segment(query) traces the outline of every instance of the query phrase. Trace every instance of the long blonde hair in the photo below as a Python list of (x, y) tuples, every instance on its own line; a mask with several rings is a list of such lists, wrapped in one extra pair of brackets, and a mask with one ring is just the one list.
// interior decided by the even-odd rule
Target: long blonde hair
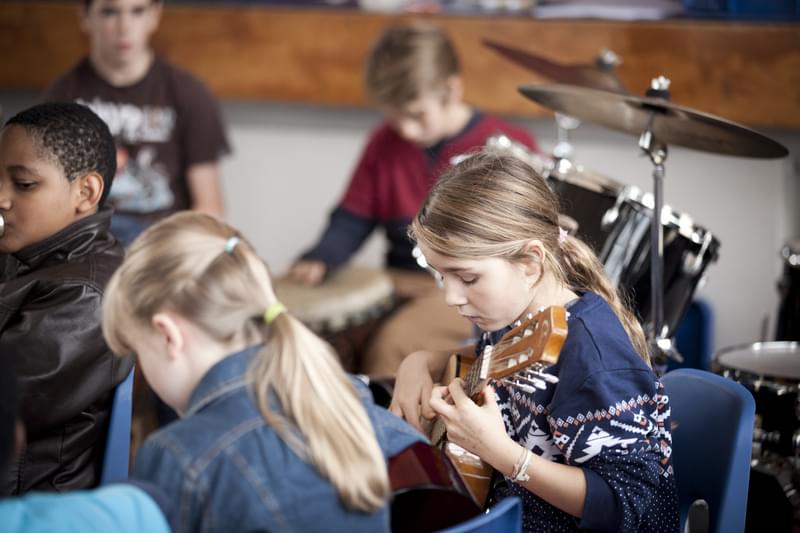
[(466, 258), (499, 257), (516, 263), (526, 257), (525, 246), (531, 239), (540, 239), (545, 249), (544, 268), (549, 269), (560, 283), (579, 292), (591, 291), (599, 294), (607, 301), (621, 322), (637, 352), (649, 364), (648, 350), (641, 325), (606, 275), (602, 265), (592, 250), (577, 238), (569, 237), (559, 244), (559, 201), (542, 177), (529, 165), (515, 156), (497, 151), (485, 150), (468, 157), (447, 171), (436, 183), (410, 226), (409, 233), (411, 238), (442, 255)]
[[(266, 266), (258, 257), (251, 245), (232, 228), (208, 215), (186, 212), (171, 216), (148, 229), (130, 247), (125, 260), (107, 286), (103, 308), (103, 332), (112, 350), (117, 354), (131, 353), (131, 345), (126, 335), (149, 327), (153, 315), (164, 308), (182, 315), (217, 341), (227, 343), (239, 338), (253, 343), (265, 342), (249, 371), (258, 406), (265, 419), (296, 454), (315, 466), (332, 484), (346, 508), (370, 513), (385, 504), (390, 492), (386, 464), (370, 420), (356, 390), (330, 347), (286, 311), (267, 324), (264, 319), (265, 310), (276, 301)], [(225, 249), (227, 240), (235, 235), (241, 239), (229, 253)], [(271, 408), (270, 399), (279, 401), (280, 410)]]

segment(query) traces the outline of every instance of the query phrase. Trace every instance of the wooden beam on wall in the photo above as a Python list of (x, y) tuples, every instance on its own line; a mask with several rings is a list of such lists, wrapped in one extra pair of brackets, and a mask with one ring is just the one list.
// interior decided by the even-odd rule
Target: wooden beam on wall
[[(485, 110), (506, 115), (541, 116), (550, 113), (516, 94), (517, 85), (548, 81), (511, 63), (479, 43), (486, 37), (568, 64), (591, 63), (602, 48), (611, 48), (624, 60), (617, 73), (633, 94), (642, 94), (652, 77), (662, 74), (670, 78), (674, 102), (752, 126), (774, 128), (800, 128), (800, 24), (681, 20), (649, 22), (629, 22), (582, 20), (540, 20), (524, 17), (438, 15), (428, 18), (445, 27), (453, 37), (463, 61), (467, 100)], [(247, 5), (216, 7), (168, 5), (153, 45), (168, 58), (204, 79), (219, 98), (292, 102), (339, 106), (366, 106), (362, 88), (363, 63), (373, 41), (388, 24), (413, 19), (413, 15), (386, 15), (342, 9), (286, 8)], [(5, 53), (0, 65), (0, 88), (39, 90), (87, 51), (87, 40), (79, 29), (77, 3), (7, 1), (0, 4), (0, 47)]]

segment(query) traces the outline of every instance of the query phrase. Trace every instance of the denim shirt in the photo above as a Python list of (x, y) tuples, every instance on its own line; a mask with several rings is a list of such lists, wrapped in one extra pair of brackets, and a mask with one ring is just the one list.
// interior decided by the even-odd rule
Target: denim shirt
[[(210, 369), (193, 392), (185, 416), (152, 435), (141, 448), (135, 460), (132, 477), (154, 483), (172, 497), (177, 510), (177, 531), (390, 531), (390, 520), (388, 505), (371, 514), (349, 511), (342, 505), (334, 488), (315, 468), (297, 456), (265, 421), (254, 400), (246, 372), (260, 347), (252, 347), (225, 358)], [(405, 422), (373, 403), (368, 388), (352, 378), (374, 428), (380, 447), (387, 458), (424, 438)]]

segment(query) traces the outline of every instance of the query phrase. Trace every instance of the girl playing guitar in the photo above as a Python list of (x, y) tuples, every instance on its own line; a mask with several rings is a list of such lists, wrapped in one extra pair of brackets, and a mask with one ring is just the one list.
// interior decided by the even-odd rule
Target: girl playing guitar
[(449, 440), (481, 458), (497, 471), (490, 493), (490, 503), (510, 495), (519, 495), (524, 501), (523, 529), (534, 531), (678, 531), (677, 498), (670, 456), (671, 444), (668, 401), (650, 365), (642, 328), (606, 277), (601, 264), (587, 246), (559, 228), (558, 201), (545, 182), (529, 165), (512, 156), (484, 151), (461, 162), (439, 179), (413, 222), (409, 232), (443, 281), (446, 301), (485, 332), (475, 353), (497, 340), (513, 322), (546, 306), (564, 306), (569, 312), (567, 336), (557, 362), (544, 371), (548, 376), (536, 389), (509, 378), (484, 388), (477, 404), (466, 395), (459, 379), (445, 387), (432, 385), (441, 376), (450, 353), (421, 351), (408, 356), (399, 369), (391, 410), (417, 426), (422, 418), (440, 417), (445, 423)]

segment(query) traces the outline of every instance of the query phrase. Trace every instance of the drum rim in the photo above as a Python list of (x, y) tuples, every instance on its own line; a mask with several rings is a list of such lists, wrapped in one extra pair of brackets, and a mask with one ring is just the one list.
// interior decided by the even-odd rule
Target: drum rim
[[(635, 186), (629, 186), (610, 177), (603, 174), (588, 170), (582, 165), (571, 164), (566, 170), (560, 169), (557, 166), (552, 169), (549, 176), (560, 181), (570, 184), (583, 187), (593, 192), (604, 194), (615, 198), (627, 188), (631, 191), (627, 196), (631, 199), (635, 199), (643, 194), (641, 190)], [(598, 178), (598, 181), (586, 183), (584, 178)]]
[(753, 372), (753, 371), (734, 368), (723, 364), (720, 358), (724, 355), (728, 353), (754, 347), (757, 347), (759, 353), (768, 353), (767, 348), (788, 348), (793, 350), (800, 351), (800, 342), (794, 341), (761, 341), (753, 343), (743, 343), (723, 348), (716, 352), (713, 359), (723, 370), (739, 372), (760, 378), (771, 378), (795, 381), (795, 379), (784, 376), (765, 373)]
[(720, 355), (728, 352), (735, 351), (750, 347), (758, 347), (759, 349), (763, 346), (767, 348), (774, 346), (787, 347), (795, 349), (800, 348), (800, 342), (796, 341), (757, 341), (759, 342), (747, 343), (743, 343), (722, 348), (715, 353), (714, 360), (718, 359)]
[(538, 173), (545, 177), (551, 173), (555, 165), (555, 160), (551, 156), (538, 152), (502, 133), (496, 133), (486, 138), (484, 142), (484, 146), (492, 149), (506, 152), (514, 156), (519, 158), (532, 167)]

